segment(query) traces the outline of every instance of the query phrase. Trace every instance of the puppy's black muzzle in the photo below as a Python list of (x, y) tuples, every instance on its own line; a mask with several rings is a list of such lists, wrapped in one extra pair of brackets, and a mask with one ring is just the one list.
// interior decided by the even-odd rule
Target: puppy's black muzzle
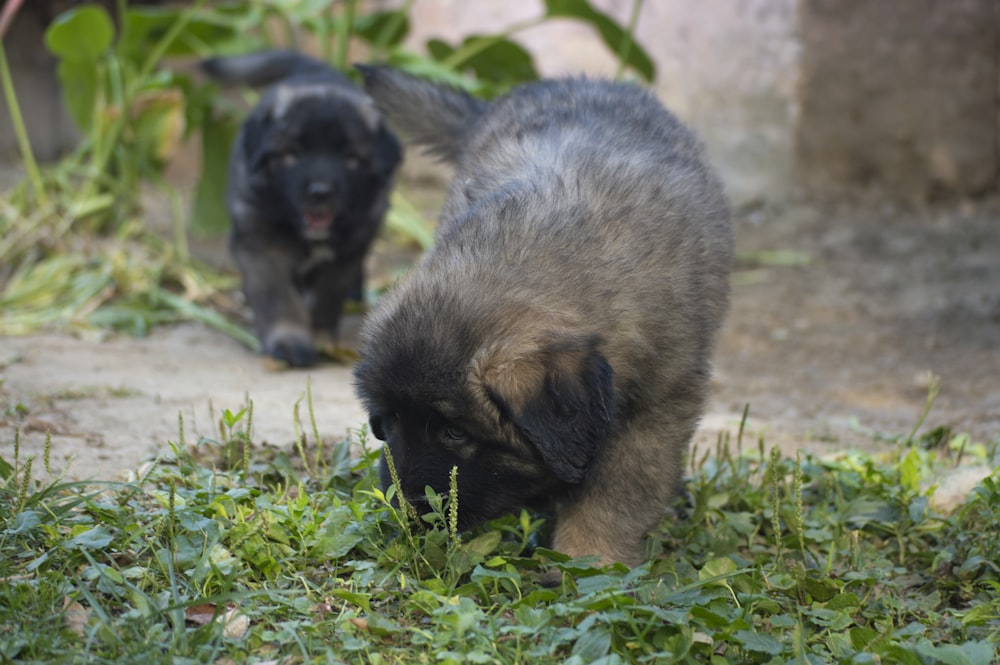
[(339, 211), (341, 187), (334, 181), (328, 180), (315, 180), (307, 183), (303, 196), (302, 214), (307, 237), (317, 240), (325, 239), (329, 236)]
[(315, 181), (308, 183), (306, 188), (305, 197), (306, 206), (312, 208), (324, 207), (333, 208), (333, 203), (336, 199), (339, 188), (336, 184), (330, 181)]

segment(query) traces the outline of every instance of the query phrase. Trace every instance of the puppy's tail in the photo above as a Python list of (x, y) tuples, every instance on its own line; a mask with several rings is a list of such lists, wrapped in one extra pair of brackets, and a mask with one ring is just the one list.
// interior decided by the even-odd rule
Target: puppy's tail
[(424, 147), (432, 154), (446, 161), (454, 162), (466, 143), (471, 129), (488, 107), (488, 103), (453, 87), (413, 77), (391, 67), (381, 66), (355, 65), (363, 77), (365, 89), (391, 124), (413, 143)]
[(266, 86), (294, 75), (314, 73), (332, 73), (331, 67), (322, 62), (293, 50), (266, 50), (244, 55), (208, 58), (200, 63), (200, 68), (211, 77), (225, 84), (239, 84), (260, 87)]

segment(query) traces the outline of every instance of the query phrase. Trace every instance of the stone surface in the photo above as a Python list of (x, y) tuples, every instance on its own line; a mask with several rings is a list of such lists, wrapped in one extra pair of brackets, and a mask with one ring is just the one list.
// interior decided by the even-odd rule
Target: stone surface
[[(788, 190), (792, 172), (794, 101), (798, 56), (795, 16), (796, 0), (660, 0), (642, 3), (635, 37), (657, 65), (656, 91), (667, 105), (702, 136), (731, 193), (738, 202), (759, 198), (762, 194), (781, 195)], [(542, 0), (483, 0), (473, 3), (462, 0), (423, 0), (413, 5), (408, 47), (421, 51), (429, 38), (439, 38), (454, 44), (469, 34), (498, 32), (543, 15)], [(614, 55), (587, 23), (560, 18), (518, 32), (512, 37), (532, 53), (542, 76), (569, 75), (614, 76), (616, 68)], [(592, 0), (591, 5), (628, 26), (633, 0)], [(380, 3), (392, 7), (392, 0)]]
[(994, 0), (909, 0), (900, 3), (881, 0), (800, 0), (801, 73), (798, 97), (801, 111), (796, 133), (796, 159), (808, 184), (821, 189), (830, 185), (874, 187), (902, 197), (920, 199), (939, 195), (974, 194), (997, 189), (999, 135), (998, 96), (1000, 45), (1000, 5)]

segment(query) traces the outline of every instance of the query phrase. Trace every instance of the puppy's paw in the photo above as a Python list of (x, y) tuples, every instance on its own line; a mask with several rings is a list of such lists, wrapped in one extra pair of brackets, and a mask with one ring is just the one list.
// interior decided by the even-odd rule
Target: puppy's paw
[(312, 338), (309, 332), (299, 327), (287, 324), (280, 324), (272, 328), (264, 343), (264, 351), (274, 359), (285, 362), (294, 367), (306, 367), (314, 365), (317, 360), (317, 355)]

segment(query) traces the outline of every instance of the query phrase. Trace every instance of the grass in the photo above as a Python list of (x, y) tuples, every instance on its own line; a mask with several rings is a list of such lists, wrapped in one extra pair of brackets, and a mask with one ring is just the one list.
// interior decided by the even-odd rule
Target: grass
[[(127, 483), (40, 483), (31, 473), (48, 460), (22, 459), (17, 437), (0, 448), (0, 663), (181, 663), (872, 663), (989, 665), (1000, 656), (1000, 478), (986, 478), (960, 508), (948, 515), (935, 512), (927, 481), (935, 468), (956, 463), (956, 455), (997, 466), (1000, 437), (987, 446), (937, 432), (901, 443), (886, 457), (846, 454), (834, 459), (786, 458), (763, 443), (744, 445), (742, 432), (720, 439), (714, 450), (692, 454), (689, 496), (648, 540), (650, 561), (635, 570), (567, 558), (543, 547), (545, 521), (537, 515), (522, 512), (462, 535), (455, 530), (454, 495), (432, 497), (435, 513), (416, 520), (378, 488), (375, 451), (362, 428), (350, 441), (324, 442), (316, 428), (311, 400), (301, 405), (312, 428), (293, 428), (297, 443), (286, 450), (253, 444), (253, 404), (220, 413), (218, 439), (187, 442), (182, 422), (169, 454)], [(546, 589), (538, 580), (550, 568), (563, 572), (561, 586)]]

